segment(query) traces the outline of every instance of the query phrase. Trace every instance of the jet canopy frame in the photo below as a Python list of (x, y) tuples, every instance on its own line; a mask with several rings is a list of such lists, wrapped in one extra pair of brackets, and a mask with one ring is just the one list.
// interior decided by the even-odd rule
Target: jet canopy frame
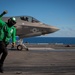
[(40, 21), (34, 18), (35, 17), (27, 16), (20, 16), (20, 19), (25, 21), (35, 23), (39, 23)]

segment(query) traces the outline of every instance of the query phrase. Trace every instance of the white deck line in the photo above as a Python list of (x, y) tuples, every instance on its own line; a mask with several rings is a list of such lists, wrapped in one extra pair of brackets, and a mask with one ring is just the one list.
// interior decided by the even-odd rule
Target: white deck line
[(30, 47), (27, 49), (32, 50), (56, 50), (53, 48), (30, 48)]

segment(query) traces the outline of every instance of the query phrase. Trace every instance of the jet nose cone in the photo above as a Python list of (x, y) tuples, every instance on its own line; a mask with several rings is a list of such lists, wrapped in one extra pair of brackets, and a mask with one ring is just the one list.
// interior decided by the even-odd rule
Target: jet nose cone
[(58, 28), (53, 26), (51, 27), (50, 27), (49, 31), (52, 33), (58, 31), (60, 29)]
[(53, 27), (53, 30), (54, 32), (59, 30), (59, 28), (55, 27)]

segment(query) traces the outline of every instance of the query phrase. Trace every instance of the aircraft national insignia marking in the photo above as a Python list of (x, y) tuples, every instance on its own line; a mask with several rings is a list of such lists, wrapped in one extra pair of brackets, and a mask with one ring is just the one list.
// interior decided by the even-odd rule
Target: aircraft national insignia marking
[(39, 31), (38, 30), (37, 28), (34, 28), (30, 31), (35, 32)]

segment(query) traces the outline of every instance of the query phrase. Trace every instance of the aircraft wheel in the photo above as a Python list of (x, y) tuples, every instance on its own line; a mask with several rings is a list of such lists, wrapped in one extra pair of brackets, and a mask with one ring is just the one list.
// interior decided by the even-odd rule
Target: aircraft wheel
[(23, 47), (22, 45), (18, 45), (17, 48), (17, 50), (22, 51)]

